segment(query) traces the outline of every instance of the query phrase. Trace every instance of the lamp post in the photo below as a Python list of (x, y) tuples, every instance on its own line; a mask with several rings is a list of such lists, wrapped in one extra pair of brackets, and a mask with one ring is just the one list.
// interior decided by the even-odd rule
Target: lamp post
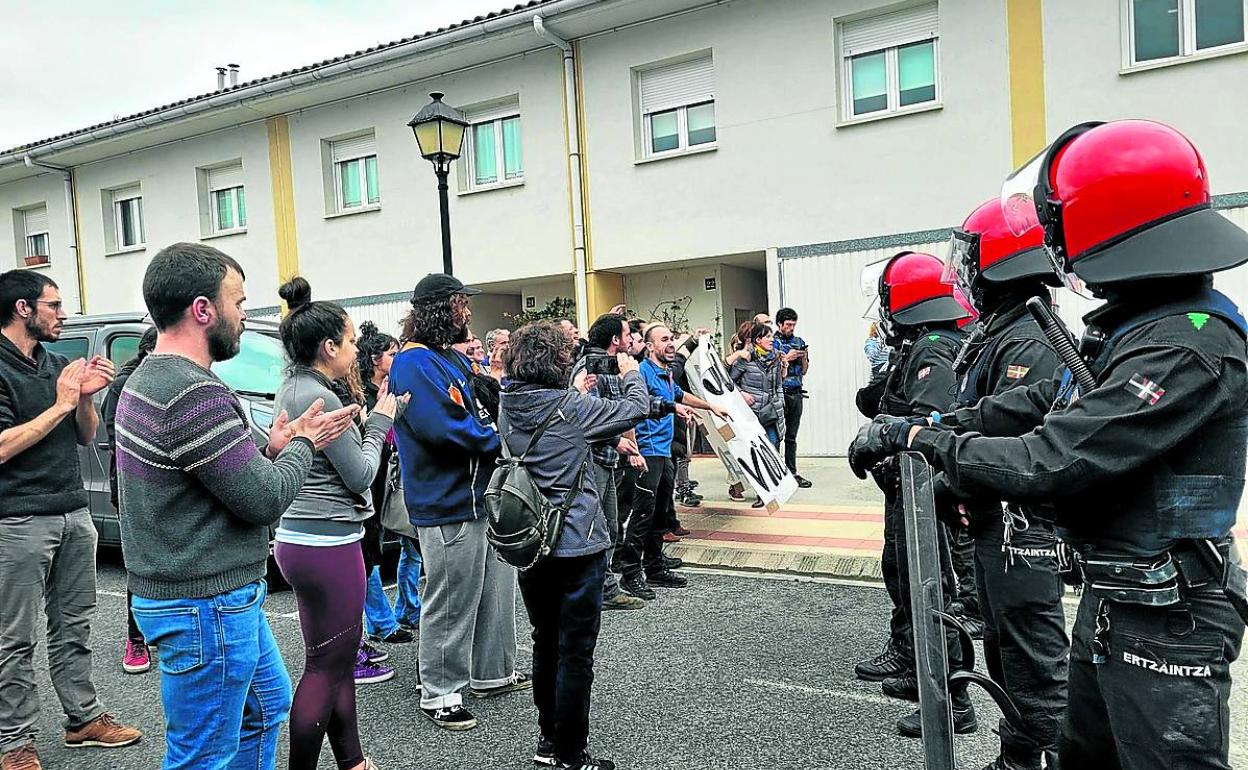
[(462, 113), (441, 101), (444, 93), (434, 92), (430, 94), (432, 101), (423, 107), (408, 124), (415, 136), (421, 156), (432, 162), (438, 182), (444, 273), (452, 275), (452, 258), (449, 213), (448, 188), (448, 175), (451, 162), (460, 156), (464, 133), (468, 123)]

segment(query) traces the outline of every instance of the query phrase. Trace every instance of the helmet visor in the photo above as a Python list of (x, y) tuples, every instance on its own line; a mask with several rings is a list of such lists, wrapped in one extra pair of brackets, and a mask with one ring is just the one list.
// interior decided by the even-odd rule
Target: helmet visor
[(1026, 164), (1009, 175), (1002, 185), (1000, 199), (1004, 220), (1014, 236), (1021, 236), (1040, 226), (1036, 205), (1037, 188), (1040, 184), (1049, 148), (1047, 147)]
[(880, 279), (890, 260), (884, 260), (866, 265), (862, 270), (860, 287), (864, 297), (878, 298), (879, 293)]
[(941, 278), (941, 282), (954, 286), (967, 296), (971, 296), (971, 276), (975, 262), (978, 245), (978, 235), (967, 233), (959, 229), (954, 229), (950, 238), (948, 252)]

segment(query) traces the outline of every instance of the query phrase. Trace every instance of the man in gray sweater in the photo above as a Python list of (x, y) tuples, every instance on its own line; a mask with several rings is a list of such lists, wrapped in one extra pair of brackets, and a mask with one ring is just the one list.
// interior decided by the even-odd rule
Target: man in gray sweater
[(316, 452), (349, 428), (356, 406), (324, 414), (320, 401), (295, 420), (278, 415), (263, 455), (254, 442), (245, 412), (236, 396), (211, 371), (212, 364), (237, 354), (245, 320), (243, 272), (237, 261), (206, 245), (177, 243), (159, 252), (148, 265), (143, 284), (144, 299), (160, 335), (155, 350), (130, 378), (119, 400), (116, 422), (119, 495), (125, 560), (136, 622), (148, 641), (159, 649), (162, 698), (167, 724), (164, 770), (240, 767), (274, 768), (279, 729), (288, 715), (291, 699), (290, 680), (263, 611), (270, 527), (301, 489)]

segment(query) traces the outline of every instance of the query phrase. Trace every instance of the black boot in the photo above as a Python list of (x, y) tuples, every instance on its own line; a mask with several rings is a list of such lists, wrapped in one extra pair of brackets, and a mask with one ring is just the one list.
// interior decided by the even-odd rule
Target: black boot
[(909, 670), (898, 676), (884, 680), (881, 689), (882, 693), (889, 697), (915, 702), (919, 701), (917, 674), (914, 670)]
[(860, 680), (875, 682), (898, 676), (906, 672), (911, 667), (891, 639), (880, 654), (870, 659), (859, 662), (855, 667), (855, 674)]
[[(974, 708), (967, 692), (963, 689), (959, 692), (951, 693), (953, 709), (953, 726), (955, 734), (968, 734), (976, 732), (978, 728), (978, 724)], [(922, 737), (922, 720), (920, 711), (916, 709), (913, 713), (896, 721), (899, 734), (907, 737), (918, 738)]]

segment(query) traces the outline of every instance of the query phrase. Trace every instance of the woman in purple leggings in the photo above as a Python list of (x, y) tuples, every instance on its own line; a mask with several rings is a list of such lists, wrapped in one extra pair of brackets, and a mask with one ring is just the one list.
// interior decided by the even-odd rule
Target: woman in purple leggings
[[(339, 770), (377, 770), (373, 762), (364, 756), (358, 733), (354, 671), (357, 664), (365, 590), (365, 575), (360, 541), (364, 533), (363, 522), (373, 514), (370, 486), (379, 466), (383, 443), (399, 403), (382, 388), (376, 406), (361, 430), (353, 427), (319, 453), (300, 493), (284, 513), (275, 537), (277, 564), (295, 594), (306, 651), (305, 671), (296, 689), (290, 717), (290, 770), (315, 770), (324, 738), (328, 736)], [(356, 361), (355, 329), (345, 311), (336, 303), (311, 301), (311, 288), (304, 279), (295, 277), (278, 291), (290, 309), (279, 330), (291, 368), (277, 395), (277, 408), (297, 415), (322, 398), (326, 412), (341, 406), (332, 382), (345, 376)]]

